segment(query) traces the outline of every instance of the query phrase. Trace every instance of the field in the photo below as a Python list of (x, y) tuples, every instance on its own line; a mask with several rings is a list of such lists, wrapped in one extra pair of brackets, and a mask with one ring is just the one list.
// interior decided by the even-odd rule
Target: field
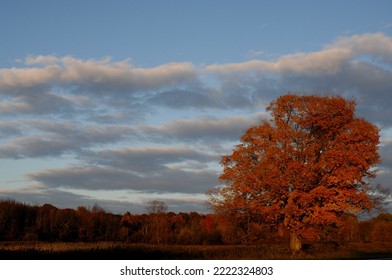
[(267, 244), (254, 246), (230, 245), (219, 245), (203, 246), (191, 245), (187, 246), (181, 245), (160, 245), (134, 244), (115, 242), (79, 243), (72, 243), (58, 242), (54, 243), (36, 242), (2, 242), (0, 245), (0, 259), (16, 260), (23, 259), (38, 259), (43, 260), (50, 259), (65, 260), (69, 259), (76, 260), (125, 260), (140, 259), (144, 260), (155, 259), (192, 259), (196, 260), (205, 259), (280, 259), (284, 260), (289, 259), (343, 259), (392, 259), (392, 243), (355, 243), (349, 244), (335, 248), (316, 244), (307, 250), (294, 254), (291, 253), (286, 244)]

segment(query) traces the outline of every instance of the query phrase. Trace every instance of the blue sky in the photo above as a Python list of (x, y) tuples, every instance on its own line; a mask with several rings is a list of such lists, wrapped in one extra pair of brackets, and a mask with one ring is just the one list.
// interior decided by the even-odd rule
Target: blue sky
[(392, 180), (392, 122), (389, 112), (392, 101), (392, 21), (390, 1), (201, 1), (38, 1), (21, 1), (0, 1), (0, 196), (38, 204), (51, 203), (59, 207), (73, 207), (97, 203), (106, 209), (117, 213), (144, 211), (144, 204), (151, 199), (163, 199), (172, 211), (207, 211), (204, 192), (217, 184), (220, 171), (219, 160), (222, 155), (229, 153), (247, 127), (268, 116), (264, 109), (270, 102), (286, 92), (300, 91), (339, 94), (357, 101), (357, 114), (378, 125), (381, 130), (380, 154), (383, 160), (377, 181), (387, 185)]

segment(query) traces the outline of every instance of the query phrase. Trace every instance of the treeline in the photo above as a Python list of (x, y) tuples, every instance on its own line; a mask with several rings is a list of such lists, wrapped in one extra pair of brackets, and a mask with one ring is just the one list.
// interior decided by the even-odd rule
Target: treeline
[[(282, 227), (272, 228), (248, 221), (239, 223), (232, 218), (211, 214), (200, 214), (195, 212), (187, 213), (164, 213), (136, 214), (126, 213), (122, 215), (116, 215), (105, 211), (97, 205), (90, 208), (82, 207), (75, 209), (59, 209), (49, 204), (38, 206), (27, 205), (16, 201), (0, 201), (0, 241), (45, 241), (54, 242), (58, 241), (69, 242), (119, 241), (136, 243), (200, 245), (215, 244), (254, 244), (266, 242), (286, 242), (289, 237), (288, 232)], [(327, 241), (332, 241), (340, 243), (351, 242), (392, 242), (392, 214), (380, 214), (376, 218), (366, 221), (358, 221), (355, 217), (347, 215), (343, 226), (339, 228), (326, 228)]]

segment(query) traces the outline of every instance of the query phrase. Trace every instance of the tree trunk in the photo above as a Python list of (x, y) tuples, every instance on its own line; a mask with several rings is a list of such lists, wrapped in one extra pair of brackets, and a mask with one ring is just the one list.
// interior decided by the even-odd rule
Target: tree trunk
[(293, 252), (297, 252), (297, 251), (301, 250), (302, 245), (300, 237), (294, 233), (290, 233), (290, 247)]

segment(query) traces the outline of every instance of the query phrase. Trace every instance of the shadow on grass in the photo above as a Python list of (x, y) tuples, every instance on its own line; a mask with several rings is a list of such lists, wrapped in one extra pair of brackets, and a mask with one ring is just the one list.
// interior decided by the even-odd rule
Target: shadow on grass
[(173, 252), (167, 252), (157, 249), (155, 250), (151, 249), (147, 250), (142, 248), (111, 248), (109, 249), (99, 249), (81, 250), (59, 251), (42, 251), (31, 249), (14, 251), (12, 250), (0, 250), (0, 259), (17, 260), (146, 260), (159, 259), (157, 260), (166, 259), (188, 259), (197, 258), (197, 256), (192, 256), (180, 254)]
[(364, 260), (369, 259), (392, 259), (392, 244), (379, 244), (379, 246), (364, 244), (355, 244), (343, 247), (338, 250), (322, 250), (315, 252), (303, 252), (293, 255), (286, 245), (276, 244), (257, 246), (191, 246), (169, 245), (127, 244), (118, 243), (112, 244), (58, 244), (54, 243), (49, 246), (48, 244), (39, 244), (34, 247), (28, 246), (22, 246), (15, 248), (4, 247), (0, 249), (0, 259), (5, 260), (202, 260), (225, 259), (274, 259), (287, 260), (292, 259), (315, 260), (319, 259), (324, 260), (345, 260), (349, 259), (353, 260), (360, 259)]
[(264, 258), (273, 259), (281, 259), (290, 252), (284, 246), (280, 247), (274, 246), (273, 250), (268, 246), (192, 246), (170, 245), (127, 244), (118, 244), (102, 248), (90, 246), (80, 248), (70, 245), (69, 249), (64, 249), (64, 245), (60, 250), (54, 245), (50, 247), (39, 245), (34, 248), (25, 247), (12, 248), (4, 248), (0, 249), (0, 259), (17, 260), (112, 260), (195, 260), (218, 259), (260, 259)]

